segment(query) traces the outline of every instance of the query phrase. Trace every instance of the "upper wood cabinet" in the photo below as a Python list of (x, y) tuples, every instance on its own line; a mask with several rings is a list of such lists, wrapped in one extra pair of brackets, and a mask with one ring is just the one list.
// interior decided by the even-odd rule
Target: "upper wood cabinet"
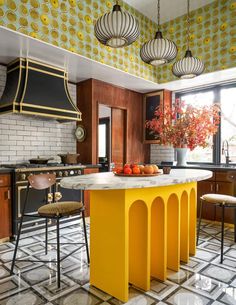
[(161, 90), (154, 92), (148, 93), (144, 95), (143, 108), (143, 142), (146, 144), (150, 143), (151, 144), (156, 144), (160, 143), (160, 140), (149, 130), (145, 127), (146, 120), (150, 120), (154, 118), (155, 116), (154, 114), (157, 107), (162, 107), (167, 105), (171, 105), (172, 97), (171, 91), (165, 90)]

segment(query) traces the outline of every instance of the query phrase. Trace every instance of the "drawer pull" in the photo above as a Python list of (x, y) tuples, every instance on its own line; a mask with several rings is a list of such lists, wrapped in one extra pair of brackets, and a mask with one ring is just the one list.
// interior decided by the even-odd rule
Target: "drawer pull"
[(213, 184), (211, 184), (211, 192), (213, 192)]
[(217, 182), (216, 186), (216, 190), (218, 193), (219, 189), (219, 186)]
[(7, 193), (8, 193), (8, 200), (12, 199), (11, 198), (11, 193), (9, 189)]

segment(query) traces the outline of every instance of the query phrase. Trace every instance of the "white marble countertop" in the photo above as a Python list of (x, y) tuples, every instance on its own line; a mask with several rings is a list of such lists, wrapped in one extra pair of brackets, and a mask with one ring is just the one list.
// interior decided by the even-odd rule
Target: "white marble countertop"
[(121, 189), (126, 189), (141, 188), (163, 186), (193, 182), (198, 181), (205, 180), (212, 177), (212, 172), (207, 170), (191, 169), (172, 169), (170, 174), (167, 175), (161, 174), (157, 176), (147, 177), (124, 177), (116, 176), (111, 172), (90, 174), (65, 178), (63, 178), (60, 182), (61, 187), (71, 189), (94, 190)]

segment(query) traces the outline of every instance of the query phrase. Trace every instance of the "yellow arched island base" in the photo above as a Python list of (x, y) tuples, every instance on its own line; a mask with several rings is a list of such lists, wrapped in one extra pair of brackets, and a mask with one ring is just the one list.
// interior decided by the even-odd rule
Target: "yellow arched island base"
[[(197, 182), (174, 184), (175, 178), (170, 183), (166, 179), (171, 178), (171, 174), (149, 179), (153, 185), (158, 184), (164, 179), (166, 186), (158, 186), (150, 187), (145, 185), (134, 188), (128, 184), (133, 178), (123, 178), (127, 186), (132, 188), (111, 189), (111, 182), (107, 188), (101, 189), (104, 185), (98, 178), (102, 179), (103, 175), (114, 175), (111, 173), (93, 175), (98, 184), (90, 180), (94, 178), (89, 175), (90, 184), (84, 181), (86, 175), (76, 180), (72, 178), (66, 178), (62, 180), (62, 186), (65, 187), (90, 189), (90, 252), (91, 256), (90, 279), (90, 284), (98, 288), (124, 302), (128, 302), (128, 293), (129, 283), (146, 291), (150, 289), (151, 276), (164, 281), (167, 275), (167, 269), (178, 271), (180, 267), (180, 261), (188, 262), (190, 255), (195, 255), (196, 247), (196, 194)], [(211, 172), (207, 171), (195, 170), (195, 172), (202, 172), (202, 176), (197, 180), (203, 180), (211, 177)], [(116, 180), (113, 188), (118, 188), (122, 180)]]

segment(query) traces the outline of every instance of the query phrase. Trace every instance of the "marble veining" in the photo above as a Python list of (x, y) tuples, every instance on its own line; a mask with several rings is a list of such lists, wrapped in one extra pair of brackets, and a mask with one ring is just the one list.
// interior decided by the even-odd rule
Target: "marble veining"
[(102, 173), (98, 173), (86, 175), (63, 178), (60, 183), (61, 187), (72, 189), (95, 190), (118, 189), (127, 189), (142, 188), (164, 186), (187, 183), (198, 181), (205, 180), (212, 177), (212, 172), (207, 170), (191, 169), (172, 169), (170, 174), (167, 175), (161, 174), (157, 176), (145, 177), (125, 177), (115, 176), (113, 172)]

